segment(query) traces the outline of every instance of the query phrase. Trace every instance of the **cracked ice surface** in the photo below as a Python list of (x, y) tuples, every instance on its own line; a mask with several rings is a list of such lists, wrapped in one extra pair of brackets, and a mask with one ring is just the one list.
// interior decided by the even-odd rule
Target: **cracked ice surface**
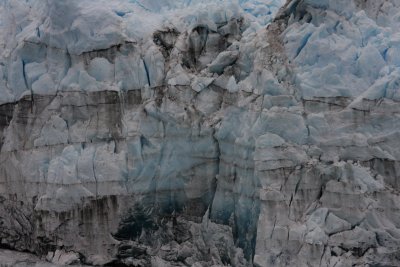
[[(384, 97), (398, 101), (400, 96), (395, 84), (399, 77), (400, 62), (398, 58), (399, 52), (399, 3), (395, 1), (388, 1), (366, 2), (358, 1), (350, 2), (346, 5), (342, 5), (333, 1), (304, 1), (301, 8), (307, 8), (307, 18), (293, 24), (285, 32), (285, 45), (290, 59), (297, 67), (297, 82), (301, 88), (302, 96), (306, 98), (319, 97), (358, 97), (352, 105), (356, 107), (361, 99), (375, 100)], [(324, 16), (323, 20), (319, 19)]]
[[(114, 67), (99, 59), (94, 62), (88, 73), (80, 64), (74, 64), (74, 58), (86, 52), (108, 48), (123, 43), (128, 43), (146, 42), (156, 29), (160, 29), (164, 27), (176, 28), (179, 32), (202, 23), (211, 29), (216, 29), (217, 25), (233, 18), (246, 17), (253, 31), (270, 22), (284, 0), (244, 1), (237, 2), (225, 1), (132, 1), (125, 0), (111, 1), (100, 0), (96, 1), (40, 1), (30, 0), (25, 2), (4, 0), (0, 3), (0, 59), (0, 86), (1, 90), (0, 103), (12, 102), (31, 92), (43, 94), (52, 94), (61, 89), (60, 85), (64, 84), (77, 87), (83, 87), (87, 90), (104, 90), (98, 82), (107, 80), (112, 85)], [(150, 50), (148, 55), (145, 55), (145, 64), (149, 64), (148, 69), (164, 61), (155, 51)], [(139, 61), (129, 63), (121, 59), (122, 68), (128, 64), (139, 69), (143, 67), (143, 62)], [(150, 86), (156, 86), (161, 78), (152, 76)], [(155, 66), (155, 75), (162, 75), (162, 66)], [(47, 52), (37, 44), (47, 45)], [(138, 87), (144, 86), (139, 82)], [(75, 68), (70, 68), (71, 63)]]
[(0, 243), (15, 249), (34, 252), (54, 262), (61, 258), (93, 264), (208, 266), (213, 264), (241, 266), (342, 266), (383, 264), (397, 266), (400, 241), (399, 194), (400, 180), (399, 36), (400, 6), (397, 0), (360, 1), (314, 0), (273, 1), (101, 1), (33, 1), (2, 0), (0, 4), (0, 184)]

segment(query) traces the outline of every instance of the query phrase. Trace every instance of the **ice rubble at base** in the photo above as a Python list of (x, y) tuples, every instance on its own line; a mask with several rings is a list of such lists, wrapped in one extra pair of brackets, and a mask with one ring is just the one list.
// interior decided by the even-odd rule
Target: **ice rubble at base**
[(77, 259), (76, 255), (69, 254), (64, 251), (57, 251), (54, 256), (58, 259), (58, 262), (53, 263), (42, 260), (40, 258), (27, 253), (18, 252), (7, 250), (0, 250), (0, 260), (3, 266), (8, 267), (22, 267), (26, 266), (33, 267), (59, 267), (63, 265), (65, 266), (68, 265), (72, 267), (79, 267), (77, 266), (85, 267), (82, 265), (73, 265), (74, 261), (77, 263)]
[[(175, 1), (26, 1), (2, 0), (0, 7), (1, 20), (0, 103), (17, 103), (8, 110), (6, 104), (2, 131), (0, 193), (5, 196), (11, 191), (25, 206), (15, 207), (14, 195), (0, 206), (1, 211), (17, 210), (4, 225), (11, 226), (15, 220), (22, 225), (16, 232), (35, 245), (29, 248), (10, 231), (4, 240), (19, 249), (39, 249), (50, 247), (50, 255), (61, 245), (78, 251), (87, 257), (88, 263), (104, 263), (116, 257), (126, 257), (127, 251), (158, 251), (143, 261), (154, 266), (176, 262), (183, 257), (187, 265), (222, 264), (229, 258), (237, 267), (253, 262), (255, 266), (346, 266), (354, 264), (377, 263), (398, 264), (397, 249), (400, 244), (399, 189), (400, 154), (398, 148), (400, 121), (399, 114), (400, 44), (399, 40), (400, 6), (396, 1), (315, 1), (311, 0), (291, 1), (279, 12), (277, 20), (265, 28), (283, 1)], [(217, 224), (186, 222), (184, 217), (168, 223), (166, 239), (161, 230), (151, 234), (143, 230), (137, 242), (114, 239), (124, 217), (141, 194), (154, 199), (150, 204), (169, 214), (182, 207), (182, 214), (193, 218), (208, 217)], [(189, 242), (176, 242), (176, 229), (194, 236)], [(35, 228), (23, 219), (33, 214), (41, 217)], [(227, 248), (220, 244), (217, 237), (242, 249)], [(162, 247), (150, 241), (158, 239), (166, 242)], [(35, 244), (36, 236), (49, 243)], [(213, 245), (209, 252), (202, 252), (206, 245)], [(189, 251), (186, 256), (178, 255), (180, 250)], [(130, 255), (125, 262), (136, 260)]]

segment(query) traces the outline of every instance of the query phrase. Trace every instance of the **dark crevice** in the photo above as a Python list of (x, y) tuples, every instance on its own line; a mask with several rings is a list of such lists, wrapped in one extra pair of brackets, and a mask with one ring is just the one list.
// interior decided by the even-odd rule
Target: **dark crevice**
[(164, 57), (164, 58), (168, 58), (169, 57), (172, 50), (179, 35), (179, 32), (175, 29), (167, 29), (169, 30), (161, 31), (156, 31), (153, 35), (153, 42), (158, 46), (159, 46)]
[(33, 113), (34, 99), (33, 95), (33, 91), (31, 87), (28, 86), (28, 84), (26, 74), (26, 65), (25, 61), (22, 61), (23, 67), (23, 77), (25, 86), (29, 91), (30, 89), (31, 97), (31, 113)]
[[(128, 47), (132, 49), (135, 44), (134, 42), (126, 41), (125, 42), (113, 45), (107, 48), (101, 49), (97, 49), (89, 51), (86, 51), (79, 55), (77, 55), (83, 57), (86, 66), (87, 65), (89, 64), (91, 60), (98, 57), (107, 59), (110, 63), (115, 63), (115, 59), (117, 55), (121, 51), (123, 47)], [(68, 54), (70, 54), (69, 50), (68, 52), (67, 50)]]
[(307, 44), (309, 39), (312, 35), (312, 33), (310, 33), (306, 34), (303, 38), (302, 37), (301, 44), (297, 50), (295, 55), (294, 58), (297, 58), (303, 49)]
[(143, 62), (144, 68), (146, 73), (147, 81), (147, 82), (150, 88), (151, 83), (150, 82), (150, 77), (149, 70), (145, 61), (146, 60), (142, 60)]
[(221, 155), (221, 151), (220, 144), (218, 140), (215, 136), (215, 127), (214, 129), (214, 133), (212, 134), (212, 138), (213, 138), (217, 153), (216, 172), (216, 178), (215, 176), (213, 180), (212, 191), (212, 195), (210, 200), (209, 209), (209, 219), (211, 218), (212, 210), (212, 204), (213, 204), (217, 188), (217, 176), (219, 175), (220, 171), (220, 165), (221, 159), (220, 161)]

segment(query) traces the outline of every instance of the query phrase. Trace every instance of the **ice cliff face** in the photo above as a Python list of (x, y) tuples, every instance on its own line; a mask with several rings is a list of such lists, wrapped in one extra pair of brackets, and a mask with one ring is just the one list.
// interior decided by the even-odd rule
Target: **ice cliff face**
[(0, 243), (3, 247), (33, 252), (56, 264), (106, 264), (128, 266), (304, 266), (399, 265), (400, 227), (400, 151), (398, 147), (400, 135), (400, 4), (395, 0), (340, 0), (246, 1), (229, 2), (221, 1), (101, 1), (34, 1), (1, 0), (0, 6)]

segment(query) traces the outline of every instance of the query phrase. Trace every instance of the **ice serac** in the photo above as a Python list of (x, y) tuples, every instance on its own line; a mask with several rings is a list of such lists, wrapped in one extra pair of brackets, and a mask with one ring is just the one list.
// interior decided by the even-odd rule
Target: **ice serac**
[[(400, 57), (400, 5), (397, 0), (359, 1), (314, 0), (210, 1), (90, 0), (78, 1), (0, 0), (0, 247), (34, 253), (50, 264), (77, 264), (131, 266), (398, 266), (400, 239), (400, 151)], [(17, 264), (11, 258), (20, 256), (32, 261), (40, 259), (5, 251), (10, 266)]]

